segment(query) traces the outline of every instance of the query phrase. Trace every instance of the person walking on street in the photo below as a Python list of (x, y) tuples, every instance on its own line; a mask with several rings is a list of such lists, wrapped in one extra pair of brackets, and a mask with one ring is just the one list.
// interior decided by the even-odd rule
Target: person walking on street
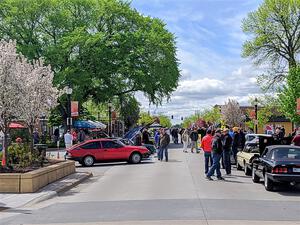
[(207, 174), (210, 166), (212, 165), (212, 159), (211, 155), (212, 147), (212, 143), (213, 139), (212, 132), (209, 128), (207, 131), (207, 133), (203, 138), (201, 144), (202, 148), (204, 152), (205, 164), (205, 174)]
[(67, 151), (72, 145), (73, 143), (73, 137), (70, 132), (70, 130), (67, 130), (67, 132), (64, 136), (65, 146)]
[(179, 132), (180, 137), (180, 141), (182, 145), (183, 143), (183, 132), (187, 129), (181, 128)]
[(188, 149), (189, 136), (188, 131), (189, 130), (185, 129), (182, 134), (181, 137), (182, 135), (183, 148), (183, 152), (187, 153), (188, 152), (187, 147)]
[(156, 130), (155, 132), (154, 139), (155, 143), (155, 147), (158, 148), (159, 146), (160, 137), (160, 133), (159, 130)]
[(237, 158), (236, 158), (238, 150), (238, 148), (240, 141), (240, 137), (238, 129), (238, 127), (234, 127), (233, 130), (234, 133), (232, 147), (232, 151), (235, 162), (235, 163), (237, 162)]
[(78, 139), (79, 143), (84, 142), (86, 137), (85, 133), (84, 133), (83, 129), (80, 129), (78, 136)]
[(229, 133), (229, 129), (225, 128), (223, 132), (224, 133), (222, 141), (223, 149), (223, 161), (225, 168), (227, 176), (231, 174), (231, 159), (230, 159), (232, 144), (233, 140)]
[(167, 133), (165, 129), (162, 129), (161, 134), (160, 143), (159, 160), (163, 161), (163, 155), (165, 155), (166, 162), (168, 162), (168, 148), (170, 141), (170, 135), (168, 134)]
[(194, 153), (194, 148), (197, 152), (197, 148), (198, 134), (196, 126), (193, 131), (192, 131), (190, 135), (191, 141), (191, 153)]
[(218, 180), (224, 180), (224, 179), (221, 174), (220, 167), (220, 161), (222, 154), (222, 145), (221, 134), (221, 130), (219, 129), (217, 129), (215, 133), (215, 135), (212, 142), (212, 154), (213, 164), (209, 170), (206, 176), (207, 179), (209, 180), (213, 180), (211, 177), (214, 173), (216, 171)]
[(150, 144), (150, 140), (149, 137), (150, 135), (147, 129), (145, 128), (142, 134), (142, 142), (145, 144)]

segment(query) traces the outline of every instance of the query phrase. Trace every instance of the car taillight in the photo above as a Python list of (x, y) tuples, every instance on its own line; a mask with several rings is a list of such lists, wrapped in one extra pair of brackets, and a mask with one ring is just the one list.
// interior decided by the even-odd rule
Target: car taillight
[(278, 174), (283, 173), (288, 173), (288, 169), (285, 167), (277, 167), (272, 169), (272, 173)]

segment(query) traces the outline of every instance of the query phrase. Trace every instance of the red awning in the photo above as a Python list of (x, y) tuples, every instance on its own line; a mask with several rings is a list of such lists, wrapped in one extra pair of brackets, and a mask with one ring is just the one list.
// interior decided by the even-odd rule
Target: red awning
[(10, 122), (9, 128), (14, 129), (22, 129), (26, 127), (21, 124), (12, 122), (11, 124)]

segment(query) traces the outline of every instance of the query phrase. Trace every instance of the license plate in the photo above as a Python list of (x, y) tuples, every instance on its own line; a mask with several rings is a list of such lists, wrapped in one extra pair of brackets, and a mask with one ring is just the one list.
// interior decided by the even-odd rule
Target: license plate
[(293, 172), (300, 173), (300, 168), (293, 168)]

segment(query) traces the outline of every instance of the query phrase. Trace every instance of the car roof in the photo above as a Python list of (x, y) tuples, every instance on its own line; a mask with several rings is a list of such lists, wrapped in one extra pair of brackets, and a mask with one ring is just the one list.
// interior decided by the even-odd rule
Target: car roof
[(85, 143), (89, 142), (98, 141), (111, 141), (116, 139), (106, 138), (99, 138), (97, 139), (93, 139), (85, 141)]
[(289, 145), (273, 145), (265, 147), (268, 148), (270, 150), (272, 150), (278, 148), (288, 148), (286, 149), (290, 148), (293, 148), (300, 149), (300, 147), (299, 146)]

